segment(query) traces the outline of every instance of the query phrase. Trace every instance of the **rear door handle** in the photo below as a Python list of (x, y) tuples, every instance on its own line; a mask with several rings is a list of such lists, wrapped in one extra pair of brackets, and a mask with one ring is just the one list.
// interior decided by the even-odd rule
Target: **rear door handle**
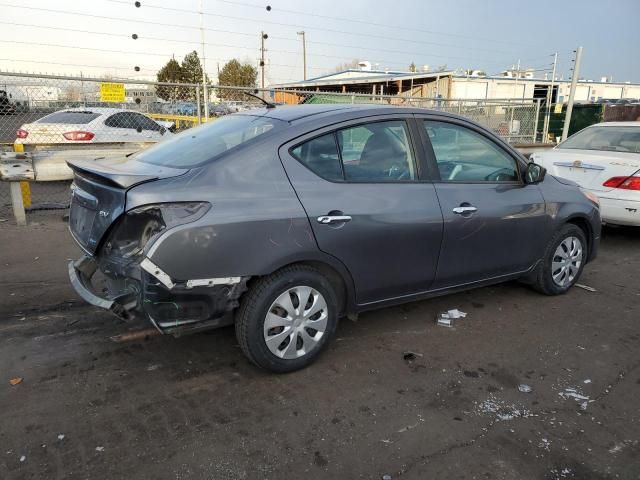
[(346, 215), (327, 215), (325, 216), (321, 216), (317, 217), (317, 221), (322, 224), (342, 223), (350, 221), (353, 217)]
[(453, 213), (459, 214), (472, 213), (477, 211), (477, 208), (473, 206), (458, 206), (460, 207), (455, 207), (452, 209)]

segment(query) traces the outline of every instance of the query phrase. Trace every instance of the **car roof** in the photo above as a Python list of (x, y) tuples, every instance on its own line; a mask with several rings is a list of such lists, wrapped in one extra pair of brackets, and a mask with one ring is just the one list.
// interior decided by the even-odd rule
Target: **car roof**
[(640, 127), (640, 121), (621, 121), (617, 122), (604, 122), (591, 125), (591, 127), (601, 126), (608, 127)]
[(67, 108), (59, 110), (52, 113), (67, 112), (87, 112), (99, 114), (104, 115), (110, 115), (116, 113), (124, 112), (143, 113), (130, 110), (117, 108), (103, 107), (75, 107), (73, 108)]
[(439, 115), (459, 118), (463, 118), (456, 115), (441, 111), (412, 107), (390, 105), (372, 104), (303, 104), (299, 105), (278, 105), (273, 108), (259, 108), (236, 113), (233, 115), (248, 115), (263, 116), (289, 122), (293, 122), (318, 116), (328, 117), (333, 113), (337, 114), (350, 113), (356, 114), (361, 113), (377, 114), (398, 113), (410, 114), (413, 113), (434, 113)]

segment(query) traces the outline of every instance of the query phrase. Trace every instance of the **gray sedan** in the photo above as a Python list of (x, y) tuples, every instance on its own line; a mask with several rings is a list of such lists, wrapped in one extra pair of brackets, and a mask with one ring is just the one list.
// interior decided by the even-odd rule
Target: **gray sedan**
[[(367, 105), (329, 105), (269, 106), (264, 109), (234, 114), (193, 129), (120, 161), (71, 162), (74, 173), (69, 230), (86, 255), (69, 265), (70, 279), (78, 293), (87, 301), (127, 319), (141, 315), (163, 333), (180, 334), (234, 324), (242, 351), (255, 365), (277, 372), (294, 371), (311, 363), (333, 337), (340, 317), (354, 316), (363, 311), (519, 278), (547, 296), (565, 293), (578, 279), (585, 265), (596, 257), (600, 235), (599, 200), (572, 182), (549, 175), (484, 128), (457, 116), (428, 110)], [(99, 292), (93, 285), (97, 271), (106, 279), (107, 289)]]

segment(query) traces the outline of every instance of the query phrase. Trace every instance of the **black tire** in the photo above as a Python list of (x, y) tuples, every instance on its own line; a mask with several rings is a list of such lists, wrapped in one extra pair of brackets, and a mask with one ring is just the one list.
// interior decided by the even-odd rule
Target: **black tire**
[[(556, 233), (552, 238), (545, 249), (541, 264), (537, 268), (532, 286), (538, 291), (547, 295), (558, 295), (566, 293), (578, 280), (581, 274), (588, 256), (588, 245), (584, 231), (574, 224), (564, 224)], [(577, 274), (565, 285), (561, 286), (556, 283), (553, 278), (552, 265), (556, 250), (564, 240), (571, 237), (575, 237), (581, 242), (582, 248), (582, 259)]]
[[(236, 336), (242, 350), (248, 359), (258, 367), (277, 373), (285, 373), (301, 369), (312, 363), (318, 356), (334, 335), (338, 321), (338, 302), (334, 289), (328, 280), (314, 268), (306, 265), (293, 265), (282, 269), (268, 276), (258, 279), (243, 296), (235, 318), (235, 326)], [(310, 287), (320, 293), (324, 298), (327, 308), (327, 318), (325, 331), (312, 350), (300, 357), (291, 359), (280, 358), (273, 353), (267, 345), (264, 335), (264, 324), (270, 308), (276, 299), (286, 291), (297, 286), (303, 286)]]

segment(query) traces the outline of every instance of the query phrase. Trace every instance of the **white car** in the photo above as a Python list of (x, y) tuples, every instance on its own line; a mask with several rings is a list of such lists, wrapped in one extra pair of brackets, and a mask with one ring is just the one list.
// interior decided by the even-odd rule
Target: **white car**
[(81, 107), (57, 111), (41, 118), (32, 123), (24, 124), (17, 130), (15, 144), (85, 144), (121, 142), (157, 142), (172, 135), (171, 128), (174, 123), (156, 121), (145, 115), (137, 112), (123, 109)]
[(608, 122), (590, 126), (573, 135), (551, 150), (532, 154), (530, 160), (543, 166), (554, 176), (566, 178), (577, 183), (586, 191), (595, 194), (600, 200), (602, 221), (606, 223), (621, 225), (640, 226), (640, 122)]

